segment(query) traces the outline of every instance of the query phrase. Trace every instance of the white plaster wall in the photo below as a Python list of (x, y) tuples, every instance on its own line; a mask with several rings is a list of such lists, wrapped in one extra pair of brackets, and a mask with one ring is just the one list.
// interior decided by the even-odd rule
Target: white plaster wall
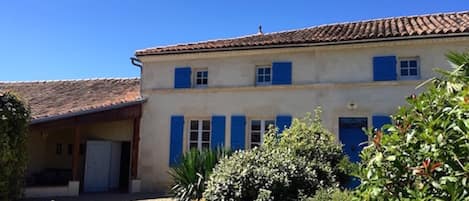
[(314, 48), (292, 53), (275, 50), (262, 50), (266, 53), (258, 54), (253, 54), (245, 56), (239, 56), (234, 52), (224, 57), (220, 57), (205, 59), (201, 56), (175, 58), (162, 61), (153, 61), (147, 58), (141, 58), (144, 62), (144, 67), (142, 73), (142, 86), (143, 90), (150, 89), (170, 89), (174, 87), (174, 68), (189, 66), (193, 68), (208, 68), (209, 74), (208, 87), (254, 86), (255, 80), (255, 69), (256, 65), (270, 64), (274, 61), (293, 61), (292, 74), (293, 84), (344, 82), (364, 82), (373, 80), (373, 72), (372, 59), (374, 56), (387, 55), (395, 55), (398, 57), (410, 57), (419, 56), (421, 64), (421, 74), (422, 78), (428, 78), (434, 75), (433, 68), (438, 67), (449, 67), (444, 54), (451, 50), (457, 51), (468, 50), (469, 39), (464, 41), (448, 41), (450, 42), (433, 41), (428, 44), (420, 42), (418, 43), (391, 44), (386, 46), (383, 42), (380, 46), (350, 47), (342, 49), (340, 47), (332, 48)]
[[(190, 118), (208, 118), (214, 115), (226, 115), (226, 145), (230, 145), (230, 115), (243, 114), (249, 119), (261, 117), (274, 118), (278, 114), (290, 114), (298, 118), (320, 105), (323, 109), (323, 121), (325, 126), (337, 134), (339, 117), (368, 117), (368, 125), (371, 126), (371, 116), (375, 114), (392, 114), (398, 106), (405, 104), (405, 97), (416, 92), (415, 87), (421, 81), (372, 82), (372, 57), (380, 55), (395, 55), (399, 57), (420, 56), (422, 79), (434, 76), (432, 69), (437, 66), (446, 68), (450, 67), (444, 55), (449, 50), (461, 51), (469, 46), (468, 39), (462, 42), (436, 41), (425, 43), (381, 43), (376, 46), (363, 46), (343, 48), (338, 47), (328, 48), (308, 49), (283, 53), (279, 53), (275, 50), (261, 51), (266, 53), (240, 56), (235, 51), (226, 56), (218, 56), (213, 58), (203, 55), (195, 57), (185, 56), (142, 58), (144, 65), (142, 77), (142, 95), (148, 99), (143, 106), (140, 148), (139, 175), (143, 191), (167, 190), (171, 182), (168, 172), (170, 130), (170, 115), (184, 115), (186, 121)], [(293, 61), (293, 86), (284, 86), (254, 87), (254, 70), (256, 65), (273, 63), (271, 61)], [(173, 90), (174, 66), (190, 66), (194, 68), (203, 67), (209, 69), (209, 89), (185, 89)], [(359, 106), (354, 111), (347, 108), (349, 101)]]

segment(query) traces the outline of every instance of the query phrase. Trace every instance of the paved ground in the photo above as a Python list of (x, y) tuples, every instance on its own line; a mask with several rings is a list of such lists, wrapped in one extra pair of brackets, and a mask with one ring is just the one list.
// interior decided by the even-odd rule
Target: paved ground
[(167, 198), (167, 196), (160, 195), (156, 194), (138, 194), (116, 193), (107, 193), (91, 194), (85, 193), (87, 194), (82, 194), (81, 193), (79, 197), (66, 197), (44, 198), (26, 199), (22, 201), (173, 201), (173, 199)]

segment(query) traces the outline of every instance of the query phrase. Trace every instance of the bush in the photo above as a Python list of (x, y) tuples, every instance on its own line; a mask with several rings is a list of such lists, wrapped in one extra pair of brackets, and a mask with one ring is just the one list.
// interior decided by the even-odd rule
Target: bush
[(337, 188), (331, 188), (329, 189), (321, 189), (317, 191), (315, 195), (311, 198), (308, 198), (304, 200), (306, 201), (349, 201), (353, 199), (353, 197), (352, 193), (346, 190), (342, 190)]
[(383, 131), (379, 130), (372, 133), (373, 143), (365, 148), (361, 153), (362, 161), (360, 167), (359, 176), (362, 182), (357, 191), (357, 200), (469, 200), (469, 70), (469, 52), (460, 54), (451, 53), (447, 56), (457, 69), (452, 72), (442, 71), (442, 78), (434, 79), (429, 82), (426, 90), (418, 96), (413, 95), (408, 98), (409, 105), (401, 108), (393, 117), (394, 124), (384, 126)]
[(26, 152), (26, 141), (28, 125), (30, 118), (30, 114), (28, 109), (19, 98), (14, 95), (9, 93), (0, 94), (0, 200), (18, 200), (22, 195), (22, 189), (24, 182), (24, 175), (27, 163)]
[(230, 152), (225, 150), (220, 149), (214, 150), (207, 149), (201, 150), (193, 149), (183, 155), (181, 162), (177, 167), (171, 169), (170, 173), (175, 183), (171, 190), (171, 191), (178, 200), (187, 201), (195, 199), (200, 200), (205, 189), (205, 181), (211, 173), (213, 169), (219, 160), (225, 156), (230, 154)]
[(210, 177), (204, 196), (206, 200), (280, 200), (284, 201), (297, 200), (305, 196), (312, 196), (319, 188), (326, 187), (338, 186), (337, 176), (343, 174), (338, 165), (346, 159), (341, 149), (341, 145), (336, 142), (335, 137), (321, 126), (318, 111), (316, 117), (312, 120), (309, 115), (302, 120), (295, 119), (289, 129), (285, 129), (280, 138), (276, 136), (276, 130), (272, 128), (265, 136), (264, 144), (259, 148), (255, 148), (251, 150), (237, 152), (229, 158), (221, 160)]

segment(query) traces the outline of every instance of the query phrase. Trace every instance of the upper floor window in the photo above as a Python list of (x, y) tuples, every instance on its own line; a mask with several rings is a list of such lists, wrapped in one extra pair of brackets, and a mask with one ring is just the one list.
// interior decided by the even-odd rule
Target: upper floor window
[(189, 149), (199, 149), (199, 150), (203, 149), (210, 148), (210, 142), (211, 124), (210, 120), (190, 120), (189, 139)]
[(196, 88), (200, 88), (207, 87), (208, 85), (208, 70), (206, 69), (196, 69), (195, 72), (195, 86)]
[(419, 61), (418, 57), (415, 57), (411, 58), (400, 58), (399, 61), (398, 66), (399, 78), (404, 80), (407, 79), (419, 79), (420, 75), (420, 72)]
[(275, 125), (275, 121), (273, 120), (252, 120), (251, 123), (250, 143), (250, 147), (253, 148), (259, 146), (263, 143), (264, 134), (268, 131), (270, 125)]
[(272, 82), (272, 71), (271, 66), (258, 66), (256, 69), (256, 85), (270, 85)]

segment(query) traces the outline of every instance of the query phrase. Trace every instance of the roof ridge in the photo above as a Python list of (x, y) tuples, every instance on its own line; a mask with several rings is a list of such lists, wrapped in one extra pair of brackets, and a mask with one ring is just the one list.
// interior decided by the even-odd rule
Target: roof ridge
[(0, 79), (0, 84), (19, 84), (38, 83), (42, 83), (61, 82), (65, 82), (84, 81), (91, 81), (110, 80), (140, 80), (140, 78), (138, 77), (120, 77), (115, 78), (88, 78), (70, 79), (52, 80), (37, 80), (19, 81), (1, 81)]
[[(384, 27), (378, 29), (364, 30), (360, 29), (360, 33), (355, 33), (355, 36), (350, 33), (344, 33), (343, 31), (339, 33), (323, 32), (330, 28), (353, 25), (364, 26), (368, 29), (370, 23), (380, 23), (387, 22), (391, 20), (399, 21), (412, 20), (416, 18), (426, 18), (442, 16), (449, 16), (452, 18), (458, 18), (462, 24), (451, 24), (451, 26), (459, 26), (460, 30), (453, 27), (450, 31), (444, 31), (443, 34), (449, 34), (461, 32), (469, 33), (469, 29), (464, 29), (465, 24), (469, 10), (458, 11), (444, 12), (397, 16), (342, 22), (329, 23), (300, 28), (265, 33), (261, 34), (257, 33), (228, 38), (223, 38), (197, 41), (184, 43), (170, 44), (162, 46), (157, 46), (141, 49), (135, 51), (135, 56), (142, 56), (156, 54), (187, 53), (201, 51), (208, 49), (218, 49), (235, 47), (239, 49), (243, 47), (265, 46), (281, 45), (300, 42), (287, 36), (280, 37), (283, 33), (308, 32), (318, 30), (324, 31), (311, 36), (311, 41), (306, 41), (305, 37), (298, 40), (310, 43), (340, 41), (349, 41), (367, 39), (394, 38), (401, 36), (430, 35), (434, 35), (442, 33), (439, 29), (445, 28), (445, 25), (441, 25), (441, 27), (431, 28), (424, 27), (426, 33), (420, 32), (421, 27), (409, 27), (410, 33), (406, 31), (397, 30), (397, 33), (393, 32), (392, 34), (384, 33), (379, 33)], [(450, 22), (438, 22), (445, 24)], [(386, 29), (391, 29), (389, 25)], [(436, 21), (442, 21), (440, 18)], [(409, 25), (404, 23), (405, 27)], [(365, 34), (361, 32), (368, 32)], [(273, 37), (273, 39), (268, 38)]]
[(407, 15), (377, 18), (362, 20), (357, 20), (341, 22), (328, 23), (306, 27), (296, 29), (292, 29), (273, 32), (264, 33), (264, 35), (268, 35), (282, 33), (304, 30), (329, 26), (340, 25), (347, 24), (360, 23), (364, 23), (376, 21), (386, 20), (397, 19), (405, 18), (424, 17), (442, 15), (450, 15), (458, 14), (469, 13), (469, 9), (464, 11), (445, 12), (435, 13), (417, 14), (413, 15), (405, 16)]
[[(228, 40), (239, 39), (254, 36), (260, 35), (257, 33), (253, 34), (249, 34), (233, 37), (224, 38), (212, 39), (196, 41), (192, 42), (169, 44), (168, 45), (156, 46), (148, 48), (140, 49), (136, 50), (136, 52), (143, 51), (151, 49), (160, 48), (164, 48), (177, 46), (192, 45), (201, 43), (214, 42)], [(267, 34), (262, 34), (265, 35)]]

